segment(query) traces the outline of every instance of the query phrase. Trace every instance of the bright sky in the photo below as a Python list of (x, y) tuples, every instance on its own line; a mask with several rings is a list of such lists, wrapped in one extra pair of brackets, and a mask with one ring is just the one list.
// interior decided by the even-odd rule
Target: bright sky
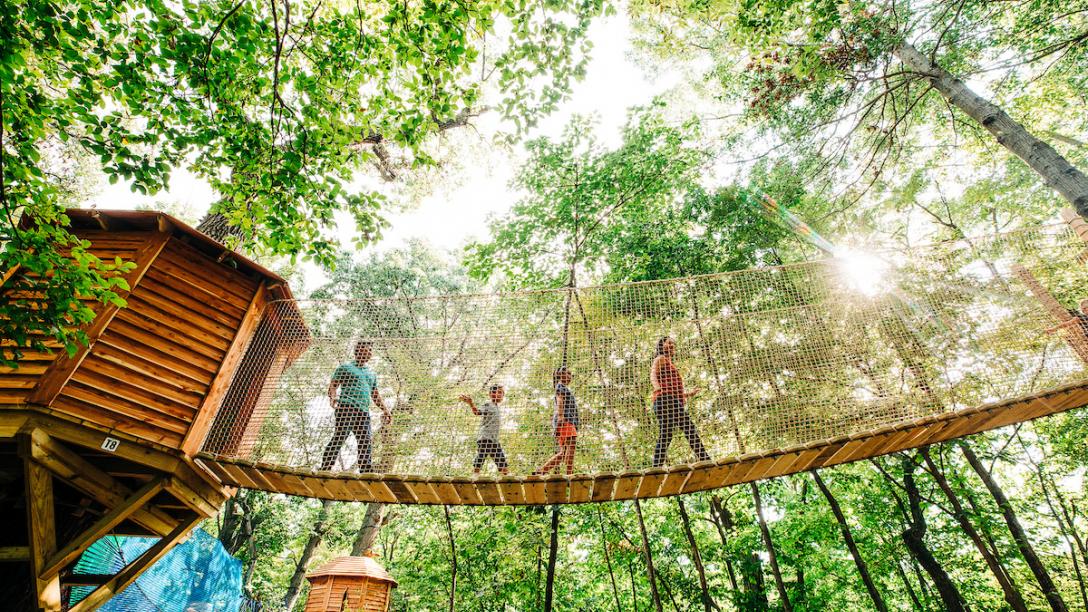
[[(386, 250), (402, 246), (412, 239), (422, 239), (441, 249), (456, 249), (472, 239), (486, 237), (488, 216), (500, 214), (509, 208), (517, 198), (510, 186), (521, 147), (511, 156), (504, 152), (466, 165), (464, 177), (449, 187), (439, 186), (414, 209), (387, 215), (390, 225), (383, 240), (369, 249)], [(644, 104), (678, 82), (676, 75), (660, 75), (650, 80), (628, 57), (632, 49), (630, 27), (626, 15), (620, 14), (595, 22), (588, 35), (595, 44), (585, 80), (575, 85), (569, 99), (557, 112), (543, 120), (533, 136), (558, 136), (571, 117), (576, 114), (593, 114), (599, 118), (598, 138), (605, 144), (618, 145), (628, 108)], [(124, 184), (108, 185), (103, 178), (101, 190), (90, 203), (102, 208), (130, 208), (136, 206), (174, 205), (200, 216), (210, 205), (216, 196), (207, 184), (188, 173), (180, 170), (174, 173), (168, 192), (151, 197), (135, 194)], [(498, 118), (485, 115), (477, 120), (477, 129), (482, 138), (490, 139), (498, 128)], [(352, 223), (345, 223), (344, 239), (350, 236)]]

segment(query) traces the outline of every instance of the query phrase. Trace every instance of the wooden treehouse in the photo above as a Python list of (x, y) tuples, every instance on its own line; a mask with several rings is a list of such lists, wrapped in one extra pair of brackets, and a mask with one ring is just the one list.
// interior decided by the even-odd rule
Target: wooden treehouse
[(392, 589), (397, 586), (396, 580), (375, 560), (369, 556), (347, 556), (334, 559), (306, 576), (311, 585), (304, 612), (386, 612), (389, 606)]
[[(281, 278), (173, 218), (157, 212), (69, 210), (73, 233), (91, 243), (90, 251), (104, 259), (121, 258), (136, 265), (125, 277), (129, 285), (126, 308), (96, 304), (96, 316), (86, 329), (90, 343), (71, 356), (58, 347), (50, 351), (25, 350), (17, 368), (0, 369), (0, 496), (0, 515), (10, 527), (0, 532), (0, 558), (12, 578), (0, 586), (0, 594), (16, 609), (59, 610), (65, 608), (70, 567), (90, 544), (108, 534), (161, 536), (161, 541), (114, 576), (80, 577), (80, 584), (91, 582), (99, 587), (70, 610), (92, 610), (131, 583), (140, 573), (181, 541), (199, 521), (214, 514), (233, 490), (192, 459), (207, 434), (257, 327), (271, 323), (262, 315), (271, 301), (292, 298), (288, 287)], [(18, 291), (20, 276), (18, 269), (5, 272), (0, 292)], [(286, 362), (297, 349), (286, 345), (271, 347)], [(249, 403), (256, 406), (261, 400), (258, 388)], [(249, 372), (247, 380), (259, 380), (259, 373)], [(302, 342), (294, 329), (295, 347)]]

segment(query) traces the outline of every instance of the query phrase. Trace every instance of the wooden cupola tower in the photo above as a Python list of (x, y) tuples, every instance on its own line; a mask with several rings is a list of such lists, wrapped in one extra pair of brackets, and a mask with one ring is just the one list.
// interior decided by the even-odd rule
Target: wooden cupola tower
[[(292, 297), (282, 278), (169, 216), (157, 212), (68, 210), (74, 234), (91, 243), (90, 251), (103, 259), (121, 258), (136, 265), (125, 277), (131, 290), (125, 294), (126, 308), (96, 304), (96, 316), (86, 329), (89, 344), (70, 356), (61, 347), (51, 351), (25, 351), (18, 368), (0, 369), (0, 516), (7, 527), (0, 531), (0, 559), (11, 580), (0, 581), (0, 594), (8, 609), (59, 610), (66, 607), (71, 565), (91, 543), (108, 534), (161, 536), (161, 541), (114, 576), (80, 577), (80, 583), (99, 587), (70, 610), (92, 610), (132, 582), (141, 571), (165, 554), (201, 520), (214, 514), (232, 491), (194, 459), (212, 424), (269, 302)], [(3, 271), (0, 295), (18, 286), (19, 269)], [(287, 360), (298, 351), (283, 347)]]
[(369, 556), (347, 556), (334, 559), (306, 576), (311, 585), (304, 612), (387, 612), (389, 605), (391, 592), (397, 585), (396, 581), (376, 560)]

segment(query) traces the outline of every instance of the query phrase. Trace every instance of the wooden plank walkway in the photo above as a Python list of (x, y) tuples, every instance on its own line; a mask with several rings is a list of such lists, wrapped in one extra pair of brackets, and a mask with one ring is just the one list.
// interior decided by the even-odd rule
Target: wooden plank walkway
[(931, 416), (873, 431), (799, 446), (693, 464), (618, 473), (578, 474), (572, 476), (478, 477), (432, 477), (322, 472), (214, 456), (204, 452), (196, 458), (227, 485), (332, 500), (416, 504), (481, 505), (530, 505), (596, 502), (659, 497), (717, 488), (842, 464), (958, 438), (1020, 422), (1088, 406), (1088, 380), (1075, 384), (979, 407)]

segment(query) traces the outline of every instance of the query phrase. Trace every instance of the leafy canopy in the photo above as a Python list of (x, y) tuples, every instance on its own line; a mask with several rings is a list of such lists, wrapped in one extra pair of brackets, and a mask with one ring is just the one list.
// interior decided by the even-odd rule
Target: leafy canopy
[(697, 120), (677, 124), (664, 118), (657, 107), (636, 112), (622, 132), (623, 143), (611, 150), (594, 138), (591, 120), (575, 117), (559, 139), (537, 139), (527, 144), (531, 154), (514, 184), (525, 193), (507, 215), (492, 222), (490, 240), (469, 245), (464, 260), (470, 274), (479, 279), (497, 278), (515, 287), (541, 288), (598, 282), (625, 282), (688, 276), (776, 264), (812, 253), (806, 244), (798, 243), (786, 230), (763, 213), (759, 203), (764, 194), (812, 219), (828, 214), (831, 204), (806, 192), (804, 169), (787, 164), (759, 163), (751, 172), (748, 184), (708, 185), (707, 172), (714, 157)]
[[(0, 187), (1, 271), (16, 266), (49, 286), (52, 307), (29, 318), (17, 314), (23, 303), (0, 306), (6, 338), (49, 333), (68, 343), (88, 314), (75, 301), (76, 294), (105, 302), (115, 298), (111, 268), (72, 244), (61, 210), (68, 205), (45, 151), (61, 143), (72, 143), (97, 157), (109, 181), (127, 180), (138, 193), (155, 193), (165, 187), (174, 168), (184, 167), (210, 182), (220, 198), (212, 209), (238, 230), (241, 245), (259, 252), (300, 256), (330, 265), (337, 251), (329, 235), (341, 210), (355, 218), (359, 243), (378, 236), (383, 197), (353, 181), (360, 164), (393, 146), (421, 165), (430, 161), (421, 147), (431, 133), (462, 123), (482, 109), (485, 77), (502, 92), (493, 106), (520, 129), (527, 129), (540, 113), (551, 111), (583, 69), (588, 43), (583, 37), (590, 20), (603, 9), (603, 0), (553, 0), (542, 4), (515, 0), (447, 1), (439, 0), (337, 2), (274, 0), (185, 1), (123, 0), (116, 2), (30, 0), (0, 5)], [(19, 230), (20, 216), (30, 215), (39, 222)]]
[[(629, 5), (641, 35), (640, 47), (656, 58), (690, 60), (722, 105), (737, 112), (732, 134), (738, 156), (820, 160), (811, 166), (811, 188), (854, 205), (869, 191), (895, 189), (921, 167), (950, 182), (970, 182), (978, 177), (953, 174), (966, 158), (993, 167), (994, 177), (1027, 198), (1046, 192), (1038, 175), (1025, 190), (1020, 160), (1007, 163), (1008, 155), (990, 133), (933, 87), (927, 76), (899, 61), (902, 48), (912, 47), (1010, 113), (1035, 134), (1059, 146), (1071, 162), (1083, 166), (1085, 149), (1062, 134), (1081, 134), (1087, 124), (1078, 104), (1086, 52), (1082, 3), (1045, 2), (1013, 3), (979, 0), (960, 2), (841, 2), (837, 0), (714, 2), (681, 0), (662, 3), (637, 0)], [(988, 202), (972, 216), (973, 223), (985, 223), (992, 205)]]
[(625, 242), (640, 241), (647, 223), (661, 221), (661, 212), (674, 206), (688, 189), (694, 189), (701, 169), (709, 160), (709, 152), (698, 144), (697, 125), (691, 122), (674, 127), (652, 112), (637, 113), (623, 130), (623, 145), (610, 150), (595, 138), (592, 121), (584, 117), (574, 118), (557, 141), (543, 138), (527, 142), (529, 158), (513, 184), (526, 193), (506, 216), (493, 222), (490, 242), (469, 245), (465, 261), (472, 275), (483, 280), (497, 274), (516, 287), (564, 287), (579, 271), (598, 278), (612, 267), (624, 264), (623, 258), (637, 255), (621, 248)]

